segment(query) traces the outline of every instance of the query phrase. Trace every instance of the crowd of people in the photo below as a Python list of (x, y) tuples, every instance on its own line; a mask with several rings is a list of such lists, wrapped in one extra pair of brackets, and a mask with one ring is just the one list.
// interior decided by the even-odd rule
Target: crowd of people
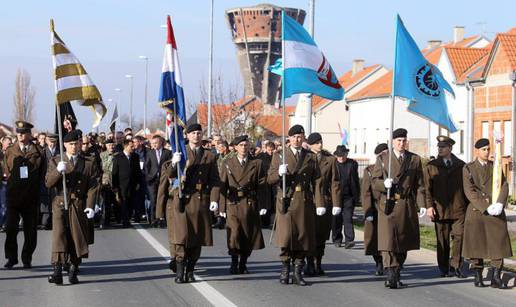
[(424, 166), (419, 156), (407, 150), (407, 131), (400, 128), (392, 132), (392, 152), (384, 142), (376, 147), (377, 163), (366, 167), (360, 183), (357, 161), (349, 158), (347, 146), (339, 145), (332, 154), (324, 149), (321, 135), (315, 132), (306, 137), (302, 126), (295, 125), (289, 129), (284, 151), (280, 140), (265, 140), (255, 145), (247, 135), (238, 136), (229, 142), (216, 135), (205, 140), (200, 124), (188, 125), (185, 135), (187, 140), (186, 153), (172, 152), (168, 143), (159, 135), (145, 137), (133, 134), (130, 128), (113, 133), (85, 133), (71, 129), (63, 138), (65, 152), (61, 156), (57, 135), (48, 133), (31, 134), (32, 124), (24, 122), (16, 122), (16, 140), (6, 137), (1, 139), (3, 177), (0, 196), (0, 224), (6, 233), (5, 254), (8, 261), (4, 267), (10, 269), (18, 263), (17, 234), (21, 225), (25, 238), (21, 256), (24, 268), (31, 268), (32, 255), (36, 247), (37, 228), (52, 231), (52, 263), (54, 270), (48, 282), (62, 284), (62, 271), (67, 268), (70, 284), (78, 283), (77, 269), (93, 241), (95, 224), (101, 229), (112, 227), (128, 228), (133, 223), (147, 223), (150, 227), (167, 228), (171, 255), (170, 267), (177, 283), (193, 282), (195, 266), (201, 255), (201, 247), (213, 245), (212, 229), (226, 229), (231, 274), (248, 274), (247, 261), (253, 250), (264, 248), (262, 228), (272, 228), (282, 266), (279, 280), (283, 284), (307, 285), (304, 277), (325, 275), (322, 264), (327, 240), (331, 239), (336, 247), (354, 248), (355, 242), (353, 219), (355, 205), (361, 203), (364, 210), (364, 237), (365, 253), (372, 256), (376, 264), (375, 276), (386, 275), (385, 286), (389, 288), (403, 287), (400, 274), (409, 251), (419, 249), (419, 217), (427, 215), (434, 221), (438, 244), (437, 257), (441, 276), (467, 277), (462, 268), (464, 258), (468, 258), (475, 273), (475, 287), (485, 287), (482, 279), (483, 259), (490, 259), (494, 272), (490, 286), (504, 288), (500, 275), (504, 257), (512, 256), (504, 211), (508, 194), (507, 184), (503, 176), (498, 195), (493, 200), (493, 164), (489, 161), (490, 145), (486, 138), (476, 141), (477, 159), (467, 164), (452, 154), (453, 140), (445, 136), (438, 136), (439, 156)]

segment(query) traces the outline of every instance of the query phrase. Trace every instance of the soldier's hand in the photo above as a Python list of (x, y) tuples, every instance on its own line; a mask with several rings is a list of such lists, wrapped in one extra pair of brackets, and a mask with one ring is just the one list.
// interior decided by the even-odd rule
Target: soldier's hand
[(339, 207), (333, 207), (332, 210), (332, 215), (339, 215), (341, 213), (342, 209)]
[(429, 217), (433, 220), (435, 216), (435, 211), (433, 207), (431, 207), (427, 209), (426, 214)]
[(67, 163), (63, 161), (59, 161), (56, 168), (58, 172), (63, 173), (64, 173), (66, 169), (66, 165)]
[(213, 201), (210, 203), (209, 210), (213, 212), (217, 210), (218, 208), (218, 203)]
[(372, 216), (367, 216), (365, 220), (368, 222), (373, 222), (374, 221), (374, 217)]
[(174, 166), (181, 161), (181, 154), (180, 152), (176, 152), (173, 154), (172, 161), (173, 166)]
[(427, 209), (422, 207), (422, 208), (419, 209), (419, 218), (421, 218), (425, 216), (427, 212)]
[(388, 178), (384, 180), (384, 186), (387, 190), (388, 189), (392, 188), (393, 179), (392, 178)]
[(326, 208), (324, 207), (319, 207), (317, 208), (316, 209), (316, 214), (319, 216), (321, 216), (325, 214), (326, 212)]
[(221, 212), (220, 214), (219, 212), (219, 216), (223, 217), (221, 218), (226, 218), (226, 216), (227, 216), (225, 212)]
[(487, 209), (488, 214), (492, 216), (497, 216), (501, 214), (503, 210), (503, 204), (499, 203), (494, 203), (496, 204), (491, 204)]
[(95, 214), (94, 210), (90, 208), (86, 208), (84, 211), (84, 214), (85, 212), (88, 219), (93, 219)]
[(287, 166), (288, 168), (288, 164), (282, 164), (280, 165), (279, 166), (278, 173), (280, 177), (281, 177), (286, 174), (287, 174), (288, 171)]
[(267, 213), (267, 209), (262, 209), (259, 211), (259, 215), (262, 216), (266, 214)]

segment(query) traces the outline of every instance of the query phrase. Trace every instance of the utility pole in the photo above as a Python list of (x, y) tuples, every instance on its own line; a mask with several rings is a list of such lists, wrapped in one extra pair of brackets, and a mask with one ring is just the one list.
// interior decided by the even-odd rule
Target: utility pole
[[(307, 125), (306, 130), (308, 135), (313, 132), (312, 131), (312, 95), (307, 93), (306, 98), (307, 108), (306, 121)], [(310, 0), (309, 3), (309, 13), (310, 17), (309, 22), (309, 32), (312, 38), (314, 38), (314, 22), (315, 4), (315, 0)]]
[(512, 146), (511, 151), (512, 149), (511, 176), (511, 184), (512, 190), (511, 192), (514, 196), (516, 192), (516, 135), (515, 131), (516, 127), (516, 71), (514, 71), (510, 74), (510, 78), (512, 82), (512, 105), (511, 128)]
[(147, 110), (148, 82), (148, 62), (149, 58), (146, 56), (142, 56), (144, 55), (138, 57), (141, 58), (139, 59), (145, 60), (145, 81), (144, 100), (144, 136), (148, 135), (147, 134)]
[(210, 27), (210, 40), (209, 57), (209, 61), (208, 74), (209, 72), (208, 81), (208, 100), (207, 121), (207, 135), (209, 138), (212, 134), (212, 103), (213, 81), (213, 28), (214, 4), (214, 0), (211, 0), (211, 4)]

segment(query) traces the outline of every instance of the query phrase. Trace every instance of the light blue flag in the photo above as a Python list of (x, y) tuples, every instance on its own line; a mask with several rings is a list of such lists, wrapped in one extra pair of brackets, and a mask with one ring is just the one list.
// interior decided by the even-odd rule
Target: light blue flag
[(428, 62), (421, 53), (417, 45), (406, 29), (401, 19), (398, 14), (397, 18), (396, 37), (396, 41), (392, 95), (409, 99), (409, 105), (408, 110), (432, 121), (444, 127), (452, 133), (458, 131), (454, 123), (449, 114), (446, 99), (445, 90), (454, 96), (454, 92), (448, 82), (443, 78), (442, 74), (437, 67)]
[(275, 74), (282, 74), (282, 91), (283, 99), (290, 97), (295, 94), (305, 93), (306, 94), (314, 94), (321, 97), (332, 100), (342, 100), (344, 91), (328, 61), (303, 26), (282, 11), (282, 23), (283, 57), (282, 61), (278, 61), (268, 69)]

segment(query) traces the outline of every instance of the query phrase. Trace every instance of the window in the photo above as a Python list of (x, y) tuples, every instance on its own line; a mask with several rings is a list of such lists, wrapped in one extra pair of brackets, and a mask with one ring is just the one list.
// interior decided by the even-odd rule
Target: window
[(508, 156), (509, 156), (513, 153), (511, 153), (512, 147), (512, 122), (510, 121), (504, 121), (504, 129), (503, 148), (503, 155)]
[(501, 127), (501, 122), (499, 121), (494, 121), (493, 124), (493, 137), (495, 137), (499, 135), (501, 135), (502, 132)]
[(363, 146), (363, 152), (361, 153), (366, 154), (367, 145), (365, 144), (367, 144), (366, 139), (367, 141), (366, 134), (366, 128), (363, 128), (362, 134)]
[(459, 152), (460, 154), (464, 154), (464, 130), (462, 129), (460, 130), (459, 131), (460, 134), (459, 139), (459, 143), (460, 141), (459, 148)]
[(489, 122), (485, 121), (483, 121), (482, 124), (482, 132), (481, 130), (482, 134), (482, 138), (489, 138)]

